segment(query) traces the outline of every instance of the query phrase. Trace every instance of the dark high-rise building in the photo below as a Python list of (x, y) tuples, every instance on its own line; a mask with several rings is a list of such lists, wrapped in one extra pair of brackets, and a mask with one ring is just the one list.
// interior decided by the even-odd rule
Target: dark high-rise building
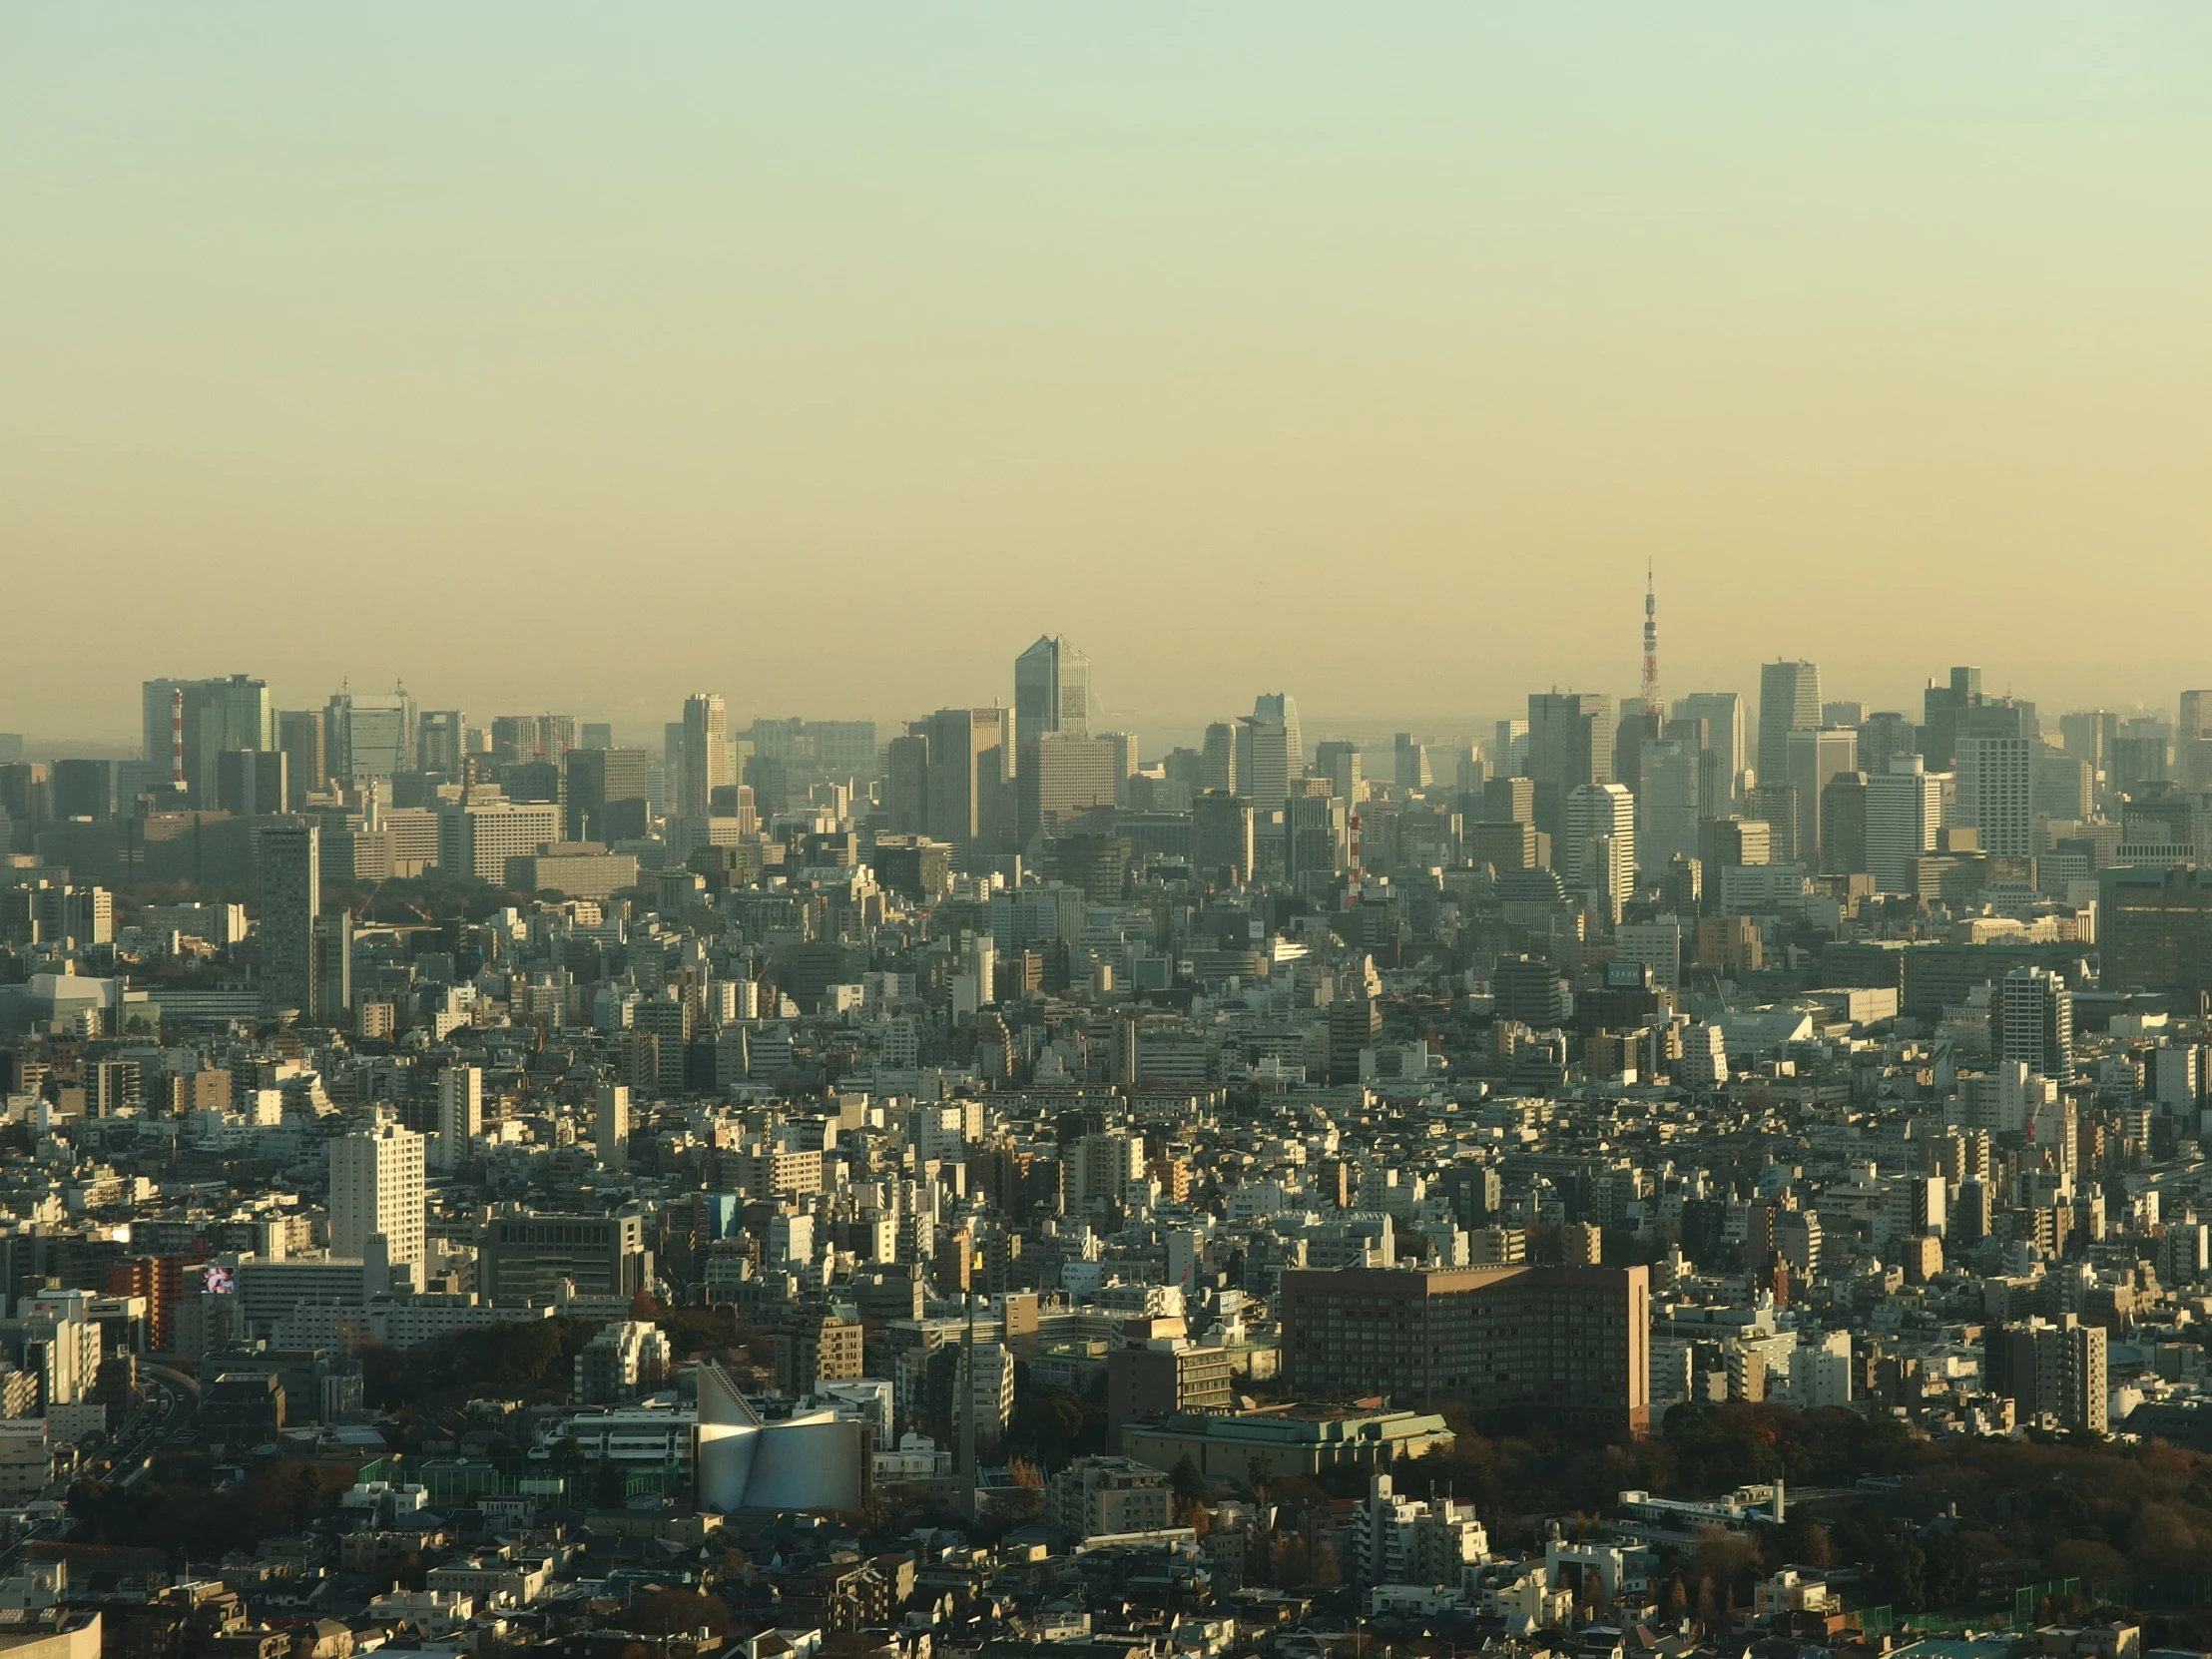
[(276, 716), (277, 747), (284, 759), (287, 792), (286, 811), (298, 811), (308, 794), (324, 791), (331, 777), (326, 738), (326, 715), (325, 710), (283, 711)]
[(631, 824), (611, 825), (609, 809), (621, 803), (636, 803), (635, 818), (642, 820), (649, 793), (651, 755), (643, 748), (572, 749), (563, 759), (565, 774), (565, 830), (569, 839), (608, 842), (623, 838)]
[(1819, 729), (1822, 723), (1819, 667), (1805, 661), (1778, 661), (1762, 665), (1757, 754), (1754, 764), (1758, 780), (1763, 784), (1784, 783), (1788, 766), (1789, 733)]
[(1239, 796), (1210, 790), (1193, 801), (1193, 832), (1194, 862), (1206, 879), (1219, 879), (1223, 870), (1233, 870), (1232, 881), (1250, 878), (1254, 853), (1254, 819), (1252, 803)]
[(927, 739), (927, 833), (951, 845), (956, 867), (967, 872), (1001, 849), (1008, 826), (1006, 810), (1011, 756), (1010, 710), (994, 708), (940, 710), (923, 723)]
[(1564, 838), (1567, 796), (1580, 785), (1612, 783), (1614, 775), (1614, 702), (1608, 694), (1554, 693), (1530, 694), (1526, 770), (1531, 783), (1531, 815), (1536, 827), (1558, 844)]
[(215, 807), (241, 818), (274, 816), (285, 812), (288, 799), (286, 757), (279, 751), (241, 751), (223, 753), (217, 757)]
[(1820, 865), (1822, 873), (1834, 875), (1862, 874), (1869, 869), (1867, 839), (1869, 786), (1867, 773), (1853, 772), (1834, 774), (1821, 791), (1819, 811), (1821, 819)]
[(1639, 1435), (1649, 1427), (1648, 1270), (1644, 1268), (1496, 1266), (1427, 1272), (1391, 1269), (1288, 1270), (1281, 1277), (1283, 1369), (1293, 1388), (1308, 1394), (1379, 1391), (1400, 1407), (1430, 1409), (1456, 1401), (1478, 1420), (1537, 1412), (1564, 1429)]
[(116, 768), (113, 762), (101, 760), (56, 760), (50, 767), (51, 808), (54, 818), (65, 820), (77, 819), (106, 820), (116, 811)]
[(316, 921), (319, 914), (319, 829), (311, 822), (296, 820), (263, 826), (258, 838), (262, 988), (265, 1006), (273, 1010), (290, 1009), (310, 1018), (315, 1014)]
[(928, 823), (928, 740), (924, 729), (890, 739), (885, 756), (884, 812), (888, 830), (894, 834), (913, 835), (922, 833)]
[(2108, 989), (2178, 992), (2193, 1000), (2212, 989), (2212, 868), (2189, 865), (2112, 866), (2099, 872), (2098, 928), (2102, 985)]
[(1924, 715), (1919, 735), (1919, 749), (1932, 773), (1951, 770), (1955, 757), (1959, 714), (1981, 704), (1981, 671), (1976, 667), (1953, 667), (1945, 686), (1931, 685), (1924, 691)]

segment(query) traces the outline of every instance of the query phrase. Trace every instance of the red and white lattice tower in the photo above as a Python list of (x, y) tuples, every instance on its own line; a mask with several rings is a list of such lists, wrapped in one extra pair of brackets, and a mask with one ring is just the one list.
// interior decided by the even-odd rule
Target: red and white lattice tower
[(171, 700), (171, 728), (172, 788), (181, 795), (186, 789), (184, 734), (184, 694), (181, 688), (173, 688)]
[(1361, 817), (1355, 805), (1348, 818), (1349, 867), (1343, 906), (1349, 910), (1357, 907), (1361, 901), (1363, 874), (1362, 826)]
[(1644, 713), (1655, 719), (1662, 719), (1664, 712), (1659, 678), (1655, 610), (1655, 595), (1651, 567), (1647, 562), (1647, 587), (1643, 636), (1643, 661), (1641, 690)]

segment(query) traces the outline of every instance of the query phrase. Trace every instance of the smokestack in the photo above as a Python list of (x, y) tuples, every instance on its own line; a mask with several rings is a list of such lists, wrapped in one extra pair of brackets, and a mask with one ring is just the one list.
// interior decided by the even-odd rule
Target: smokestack
[(181, 688), (173, 688), (171, 700), (171, 714), (172, 788), (181, 795), (187, 788), (184, 755), (184, 695)]
[(378, 781), (372, 777), (367, 781), (364, 814), (364, 830), (369, 832), (373, 832), (379, 828), (378, 817)]

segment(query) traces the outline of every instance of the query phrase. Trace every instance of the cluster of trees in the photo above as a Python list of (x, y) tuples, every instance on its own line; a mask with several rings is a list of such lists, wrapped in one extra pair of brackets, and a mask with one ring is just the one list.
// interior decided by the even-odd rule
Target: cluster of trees
[(150, 1479), (130, 1488), (94, 1481), (80, 1481), (72, 1490), (69, 1501), (76, 1541), (103, 1545), (157, 1548), (202, 1559), (214, 1559), (234, 1549), (251, 1549), (263, 1537), (301, 1530), (322, 1510), (334, 1505), (355, 1479), (352, 1465), (325, 1465), (282, 1459), (270, 1463), (243, 1482), (221, 1487), (166, 1483)]
[(599, 1321), (555, 1318), (451, 1332), (422, 1347), (403, 1351), (373, 1340), (360, 1343), (355, 1350), (363, 1369), (364, 1397), (371, 1406), (394, 1411), (481, 1396), (539, 1399), (567, 1395), (576, 1356), (599, 1328)]
[[(1782, 1477), (1796, 1490), (1845, 1487), (1851, 1496), (1796, 1510), (1785, 1527), (1750, 1535), (1714, 1534), (1702, 1540), (1661, 1594), (1663, 1616), (1721, 1617), (1748, 1603), (1753, 1582), (1782, 1565), (1854, 1564), (1862, 1574), (1854, 1600), (1905, 1614), (1985, 1607), (2009, 1585), (2078, 1578), (2085, 1603), (2101, 1590), (2138, 1606), (2184, 1606), (2212, 1584), (2212, 1457), (2157, 1442), (2133, 1445), (2087, 1438), (1918, 1440), (1889, 1415), (1735, 1402), (1676, 1406), (1647, 1440), (1590, 1445), (1532, 1430), (1524, 1435), (1484, 1435), (1459, 1422), (1455, 1444), (1395, 1469), (1399, 1490), (1475, 1502), (1497, 1543), (1533, 1542), (1543, 1518), (1567, 1511), (1600, 1516), (1629, 1487), (1693, 1498)], [(1301, 1502), (1303, 1494), (1281, 1483), (1269, 1495), (1278, 1502)], [(1878, 1487), (1860, 1487), (1863, 1476), (1892, 1476)]]

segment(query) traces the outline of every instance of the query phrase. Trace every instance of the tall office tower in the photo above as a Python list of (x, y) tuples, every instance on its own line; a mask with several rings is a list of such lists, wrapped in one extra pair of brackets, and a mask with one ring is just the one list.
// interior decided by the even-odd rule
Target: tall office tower
[[(1962, 718), (1956, 743), (1956, 823), (1976, 830), (1982, 851), (2022, 857), (2034, 852), (2032, 805), (2034, 761), (2038, 740), (2014, 722), (2009, 733), (1993, 720), (1970, 729)], [(1971, 719), (2008, 712), (1993, 704), (1973, 711)]]
[(1756, 770), (1761, 784), (1783, 782), (1788, 765), (1788, 736), (1792, 731), (1819, 730), (1821, 701), (1818, 666), (1806, 661), (1778, 661), (1762, 665)]
[(1706, 728), (1705, 745), (1719, 757), (1718, 765), (1723, 789), (1708, 798), (1704, 810), (1715, 817), (1735, 811), (1742, 805), (1743, 776), (1748, 764), (1744, 700), (1735, 692), (1694, 693), (1674, 702), (1671, 713), (1676, 720), (1702, 720)]
[(1640, 745), (1639, 769), (1642, 787), (1636, 810), (1636, 852), (1645, 871), (1662, 871), (1675, 856), (1698, 856), (1703, 775), (1707, 753), (1695, 744), (1672, 736)]
[(1533, 810), (1535, 827), (1558, 844), (1566, 832), (1565, 804), (1568, 793), (1583, 785), (1613, 782), (1614, 708), (1609, 694), (1552, 693), (1530, 694), (1526, 772), (1533, 784)]
[(0, 764), (0, 848), (29, 854), (39, 827), (51, 814), (51, 779), (47, 762), (15, 762)]
[(927, 740), (927, 822), (924, 832), (950, 845), (955, 868), (970, 873), (982, 867), (983, 861), (1002, 850), (1003, 830), (1008, 830), (1005, 796), (1010, 782), (1011, 712), (1001, 707), (978, 709), (943, 709), (923, 723)]
[(583, 722), (579, 728), (578, 747), (589, 750), (602, 750), (614, 747), (611, 723)]
[(284, 711), (276, 716), (278, 750), (284, 757), (287, 794), (286, 811), (297, 811), (307, 795), (325, 790), (330, 778), (324, 710)]
[(1701, 824), (1699, 856), (1703, 881), (1708, 892), (1718, 891), (1721, 869), (1732, 866), (1763, 865), (1775, 861), (1771, 826), (1762, 820), (1728, 817), (1704, 820)]
[(1858, 766), (1871, 777), (1883, 775), (1889, 770), (1889, 762), (1896, 756), (1919, 753), (1918, 727), (1904, 713), (1887, 711), (1869, 714), (1858, 727)]
[(388, 1123), (369, 1131), (341, 1136), (328, 1143), (330, 1253), (333, 1257), (363, 1259), (371, 1255), (372, 1241), (380, 1239), (385, 1258), (395, 1272), (406, 1266), (410, 1283), (419, 1288), (425, 1252), (424, 1136)]
[(686, 698), (683, 717), (679, 817), (702, 818), (708, 817), (714, 788), (731, 783), (725, 699), (720, 694), (700, 693)]
[(1110, 748), (1117, 782), (1117, 804), (1126, 805), (1127, 781), (1137, 774), (1140, 764), (1140, 749), (1138, 735), (1128, 732), (1103, 733), (1102, 740)]
[(1493, 823), (1515, 822), (1534, 825), (1534, 783), (1529, 778), (1509, 775), (1493, 777), (1485, 781), (1482, 793), (1481, 821)]
[(471, 1142), (482, 1133), (482, 1071), (475, 1066), (449, 1065), (438, 1075), (436, 1156), (439, 1169), (451, 1172), (467, 1160)]
[(1357, 743), (1343, 740), (1329, 740), (1318, 745), (1315, 766), (1315, 775), (1329, 779), (1331, 793), (1353, 806), (1363, 802), (1367, 796), (1361, 752)]
[(1414, 742), (1410, 734), (1401, 732), (1393, 736), (1394, 781), (1400, 789), (1421, 790), (1431, 787), (1435, 781), (1428, 746)]
[(1279, 718), (1258, 712), (1239, 721), (1236, 732), (1235, 771), (1241, 792), (1253, 800), (1260, 814), (1277, 813), (1288, 797), (1291, 780), (1303, 774), (1303, 765), (1293, 765), (1292, 739)]
[(1624, 786), (1609, 783), (1579, 785), (1567, 794), (1564, 852), (1560, 860), (1560, 876), (1569, 890), (1589, 893), (1592, 910), (1602, 915), (1607, 925), (1617, 924), (1627, 900), (1633, 896), (1636, 860), (1634, 800)]
[(325, 707), (325, 731), (331, 774), (342, 788), (361, 789), (371, 780), (388, 783), (396, 773), (415, 770), (416, 711), (413, 702), (402, 693), (386, 698), (363, 698), (342, 691), (333, 695)]
[(1786, 783), (1766, 784), (1761, 782), (1746, 792), (1745, 816), (1767, 825), (1772, 861), (1779, 863), (1807, 862), (1801, 842), (1797, 791)]
[(1856, 729), (1864, 725), (1868, 719), (1870, 711), (1864, 702), (1853, 700), (1824, 701), (1822, 705), (1821, 722), (1822, 727), (1850, 727)]
[(603, 1083), (597, 1089), (595, 1108), (594, 1137), (600, 1164), (607, 1169), (619, 1172), (627, 1170), (629, 1127), (629, 1088), (623, 1084)]
[(2120, 723), (2113, 746), (2112, 761), (2107, 771), (2115, 794), (2122, 795), (2137, 792), (2145, 784), (2164, 782), (2171, 778), (2172, 728), (2164, 720), (2154, 717), (2135, 717)]
[[(1348, 807), (1341, 799), (1326, 794), (1314, 793), (1288, 798), (1284, 824), (1287, 879), (1302, 890), (1318, 894), (1332, 886), (1339, 871), (1345, 867)], [(1326, 788), (1317, 780), (1312, 782), (1316, 791)]]
[(1209, 791), (1196, 797), (1193, 803), (1193, 830), (1194, 860), (1202, 877), (1217, 881), (1225, 869), (1235, 871), (1226, 879), (1233, 884), (1250, 878), (1254, 854), (1253, 806), (1248, 800), (1222, 792)]
[(1044, 732), (1089, 736), (1092, 714), (1091, 669), (1088, 659), (1063, 637), (1043, 636), (1019, 656), (1015, 665), (1015, 733), (1017, 752), (1024, 752)]
[(1941, 820), (1942, 778), (1927, 771), (1924, 759), (1918, 753), (1892, 756), (1886, 772), (1867, 774), (1866, 829), (1867, 867), (1877, 892), (1910, 893), (1916, 891), (1915, 860), (1935, 850)]
[(416, 761), (417, 770), (441, 774), (448, 778), (459, 778), (465, 748), (467, 724), (462, 710), (420, 711), (417, 722)]
[(276, 721), (266, 682), (242, 674), (219, 679), (193, 680), (159, 679), (142, 683), (142, 710), (145, 737), (144, 760), (168, 762), (173, 746), (176, 694), (182, 693), (184, 773), (192, 805), (212, 807), (216, 792), (216, 757), (224, 752), (273, 750), (276, 745)]
[(1696, 781), (1699, 819), (1724, 813), (1731, 794), (1731, 781), (1727, 768), (1727, 755), (1717, 748), (1708, 722), (1701, 718), (1674, 716), (1664, 722), (1661, 729), (1661, 740), (1684, 744), (1696, 758)]
[(1949, 771), (1955, 762), (1958, 715), (1981, 704), (1981, 671), (1976, 667), (1952, 667), (1946, 686), (1929, 685), (1924, 692), (1924, 714), (1918, 747), (1932, 773)]
[(313, 925), (313, 998), (312, 1017), (319, 1023), (335, 1027), (344, 1023), (352, 1007), (351, 965), (353, 940), (351, 912), (342, 907), (333, 912), (317, 916)]
[(1864, 873), (1868, 870), (1867, 832), (1868, 829), (1868, 774), (1856, 771), (1835, 773), (1822, 788), (1819, 806), (1820, 830), (1819, 867), (1822, 874), (1845, 875)]
[(229, 751), (216, 756), (214, 808), (237, 817), (267, 817), (287, 811), (286, 759), (280, 751)]
[(1526, 776), (1529, 727), (1527, 720), (1505, 719), (1495, 721), (1490, 759), (1497, 775)]
[(1067, 731), (1040, 733), (1023, 754), (1014, 783), (1019, 805), (1018, 832), (1024, 849), (1036, 833), (1091, 809), (1114, 806), (1121, 782), (1113, 743), (1105, 739)]
[(86, 819), (101, 821), (111, 818), (117, 809), (117, 767), (115, 762), (88, 760), (58, 760), (50, 764), (49, 776), (52, 816), (59, 820)]
[(2173, 774), (2185, 787), (2196, 789), (2212, 788), (2212, 690), (2186, 690), (2180, 693), (2176, 726)]
[(1993, 1057), (2000, 1062), (2018, 1061), (2064, 1088), (2074, 1081), (2073, 1042), (2070, 992), (2062, 979), (2046, 969), (2022, 965), (1998, 981), (1992, 1018), (1991, 1044)]
[(2059, 718), (2063, 746), (2067, 754), (2090, 765), (2102, 774), (2112, 764), (2120, 719), (2115, 712), (2102, 710), (2070, 712)]
[(1303, 745), (1295, 700), (1286, 694), (1264, 694), (1256, 699), (1254, 714), (1239, 721), (1236, 732), (1235, 775), (1239, 792), (1252, 800), (1257, 811), (1264, 814), (1280, 811), (1280, 804), (1288, 799), (1292, 781), (1304, 775)]
[(1637, 705), (1623, 709), (1615, 734), (1613, 749), (1613, 781), (1622, 784), (1634, 796), (1640, 797), (1642, 789), (1641, 768), (1642, 745), (1663, 738), (1664, 721)]
[(646, 833), (651, 768), (650, 753), (639, 747), (577, 748), (565, 756), (567, 836), (573, 840), (594, 840), (607, 843), (641, 837)]
[(916, 728), (890, 740), (886, 750), (884, 808), (890, 832), (903, 835), (920, 835), (928, 826), (928, 741), (924, 724), (917, 724)]
[(2033, 812), (2037, 817), (2076, 822), (2094, 817), (2097, 811), (2094, 769), (2064, 752), (2039, 743), (2033, 749)]
[(1237, 735), (1235, 726), (1225, 722), (1210, 724), (1204, 736), (1200, 765), (1199, 786), (1201, 790), (1222, 793), (1237, 793), (1240, 781), (1237, 770)]
[(262, 986), (265, 1005), (272, 1010), (291, 1009), (311, 1018), (317, 1006), (314, 991), (315, 923), (319, 913), (319, 829), (312, 821), (293, 821), (263, 827), (259, 837), (258, 854)]
[(1830, 778), (1857, 771), (1857, 732), (1852, 727), (1789, 732), (1786, 736), (1784, 773), (1770, 777), (1762, 771), (1761, 783), (1786, 783), (1796, 795), (1797, 858), (1811, 869), (1823, 869), (1820, 835), (1822, 794)]

